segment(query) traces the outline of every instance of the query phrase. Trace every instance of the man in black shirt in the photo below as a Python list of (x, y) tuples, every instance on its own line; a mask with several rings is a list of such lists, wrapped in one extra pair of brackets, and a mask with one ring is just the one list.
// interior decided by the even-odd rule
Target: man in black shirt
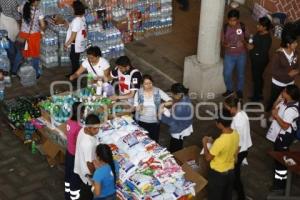
[(251, 97), (251, 101), (257, 102), (262, 100), (263, 82), (263, 74), (265, 69), (269, 62), (269, 51), (271, 47), (272, 39), (272, 38), (269, 31), (271, 27), (271, 22), (267, 17), (263, 17), (259, 19), (259, 22), (257, 26), (257, 32), (254, 36), (252, 40), (252, 42), (249, 38), (248, 48), (250, 51), (250, 57), (252, 73), (253, 85), (253, 96)]

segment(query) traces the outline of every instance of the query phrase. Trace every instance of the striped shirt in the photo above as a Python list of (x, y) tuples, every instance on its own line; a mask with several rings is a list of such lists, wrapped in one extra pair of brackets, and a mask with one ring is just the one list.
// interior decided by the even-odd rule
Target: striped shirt
[(1, 11), (4, 15), (8, 17), (13, 18), (18, 21), (19, 19), (20, 21), (21, 17), (19, 13), (18, 12), (18, 5), (17, 0), (0, 0), (0, 7)]

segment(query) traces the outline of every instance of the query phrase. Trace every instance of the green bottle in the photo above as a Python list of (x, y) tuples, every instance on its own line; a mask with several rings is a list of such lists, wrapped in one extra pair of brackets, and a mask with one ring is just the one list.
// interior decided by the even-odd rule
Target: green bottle
[(31, 146), (31, 150), (32, 154), (35, 154), (36, 152), (36, 144), (34, 140), (33, 139)]

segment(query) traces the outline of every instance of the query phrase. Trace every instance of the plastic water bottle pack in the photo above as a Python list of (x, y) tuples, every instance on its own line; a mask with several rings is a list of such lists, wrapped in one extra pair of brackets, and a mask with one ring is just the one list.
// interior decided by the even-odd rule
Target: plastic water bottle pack
[(31, 61), (29, 58), (21, 67), (18, 73), (19, 78), (20, 76), (20, 81), (22, 85), (26, 87), (27, 86), (32, 86), (36, 84), (36, 72), (32, 65), (31, 66)]
[(50, 30), (47, 30), (42, 40), (41, 57), (42, 65), (46, 67), (47, 68), (55, 67), (59, 65), (58, 56), (59, 58), (58, 51), (58, 37), (56, 33)]

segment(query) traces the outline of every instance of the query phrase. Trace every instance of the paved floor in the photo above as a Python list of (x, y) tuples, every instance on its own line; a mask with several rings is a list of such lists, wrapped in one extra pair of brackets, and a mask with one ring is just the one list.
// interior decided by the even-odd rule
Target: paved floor
[[(54, 199), (58, 200), (63, 199), (63, 166), (51, 168), (48, 165), (44, 157), (38, 154), (31, 154), (28, 148), (19, 142), (16, 136), (13, 135), (9, 127), (1, 120), (0, 127), (0, 200), (29, 199), (27, 200)], [(145, 40), (135, 42), (127, 45), (127, 55), (131, 57), (134, 65), (144, 73), (150, 73), (154, 78), (157, 85), (166, 91), (174, 81), (181, 81), (183, 72), (183, 61), (185, 56), (195, 54), (196, 50), (200, 0), (191, 0), (191, 10), (188, 12), (183, 12), (177, 9), (177, 5), (175, 2), (174, 13), (174, 31), (170, 34), (157, 37), (152, 37)], [(273, 147), (265, 138), (266, 129), (261, 128), (257, 121), (251, 121), (251, 132), (254, 145), (249, 154), (249, 166), (244, 166), (242, 175), (244, 181), (247, 195), (256, 200), (261, 200), (265, 199), (272, 181), (272, 160), (268, 157), (266, 152)], [(13, 86), (6, 91), (6, 99), (12, 98), (22, 95), (49, 94), (49, 84), (55, 80), (65, 80), (64, 75), (68, 73), (68, 68), (58, 68), (46, 69), (43, 75), (36, 86), (26, 88), (22, 87), (17, 78), (13, 79)], [(217, 132), (213, 121), (201, 121), (194, 119), (194, 132), (192, 136), (186, 139), (185, 146), (196, 145), (201, 146), (201, 138), (205, 135), (209, 135), (216, 136)], [(160, 143), (163, 145), (168, 145), (169, 138), (166, 127), (162, 126)], [(253, 31), (254, 23), (249, 16), (250, 12), (243, 7), (242, 19), (251, 25), (249, 26)], [(296, 193), (300, 194), (300, 179), (296, 175), (294, 179), (294, 188)], [(248, 65), (247, 76), (246, 90), (250, 92), (251, 86), (251, 80)], [(199, 112), (202, 116), (206, 111), (202, 107)], [(300, 150), (299, 142), (292, 147)], [(273, 47), (275, 48), (279, 41), (275, 41)], [(215, 99), (216, 103), (223, 99)], [(267, 86), (264, 92), (268, 92)]]

